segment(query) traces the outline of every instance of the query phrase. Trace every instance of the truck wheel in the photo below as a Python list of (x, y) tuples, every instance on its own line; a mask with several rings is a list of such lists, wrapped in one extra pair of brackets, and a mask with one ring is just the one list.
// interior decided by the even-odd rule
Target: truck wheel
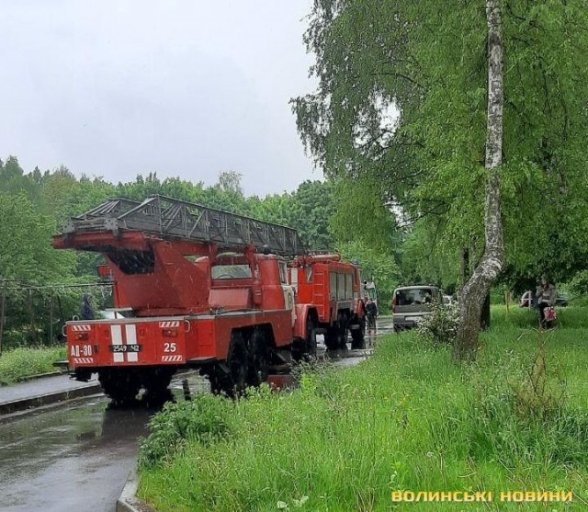
[[(230, 396), (231, 387), (230, 378), (221, 368), (215, 366), (207, 372), (207, 376), (209, 380), (211, 393), (218, 395), (226, 395)], [(228, 388), (229, 392), (226, 392)]]
[(358, 325), (358, 329), (351, 329), (352, 342), (351, 349), (365, 349), (365, 319), (361, 319)]
[(114, 369), (103, 370), (98, 372), (99, 381), (105, 393), (112, 401), (114, 405), (123, 405), (132, 402), (137, 396), (140, 386), (139, 380), (134, 373), (126, 370)]
[(307, 334), (305, 342), (305, 355), (311, 359), (315, 359), (317, 354), (317, 350), (316, 327), (314, 319), (309, 315), (306, 322), (306, 332)]
[(328, 350), (335, 350), (339, 348), (340, 341), (339, 338), (339, 329), (336, 327), (329, 327), (325, 335), (325, 344)]
[(249, 342), (250, 349), (249, 350), (250, 357), (249, 366), (249, 373), (247, 383), (252, 386), (258, 386), (267, 380), (267, 378), (269, 371), (269, 345), (266, 333), (263, 329), (254, 329)]
[(347, 330), (345, 327), (341, 327), (339, 323), (337, 323), (332, 327), (328, 328), (325, 337), (325, 343), (328, 350), (335, 350), (339, 349), (342, 350), (347, 350), (346, 340), (347, 342)]
[(144, 386), (146, 390), (146, 400), (151, 405), (161, 404), (172, 398), (172, 394), (168, 388), (175, 370), (170, 371), (162, 368), (159, 368), (154, 371), (147, 373), (144, 377)]
[(347, 350), (347, 345), (348, 331), (347, 326), (348, 322), (347, 321), (347, 317), (343, 312), (338, 315), (337, 327), (338, 331), (337, 333), (338, 341), (338, 347), (342, 350)]
[(238, 331), (234, 331), (231, 338), (231, 343), (227, 363), (229, 370), (229, 379), (226, 380), (230, 385), (230, 389), (226, 389), (227, 395), (232, 397), (242, 395), (247, 386), (248, 377), (250, 373), (250, 359), (246, 344), (243, 337), (242, 333)]

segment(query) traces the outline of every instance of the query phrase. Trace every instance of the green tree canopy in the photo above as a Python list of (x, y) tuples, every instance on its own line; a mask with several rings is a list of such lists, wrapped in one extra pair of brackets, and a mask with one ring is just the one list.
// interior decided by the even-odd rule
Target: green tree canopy
[[(293, 101), (300, 133), (314, 157), (330, 176), (353, 178), (365, 176), (380, 184), (383, 200), (400, 204), (406, 216), (430, 224), (437, 236), (434, 249), (446, 255), (450, 248), (470, 247), (473, 260), (483, 252), (483, 222), (485, 119), (487, 89), (485, 3), (481, 1), (402, 2), (391, 0), (316, 0), (305, 40), (317, 59), (312, 70), (320, 82), (317, 92)], [(588, 197), (583, 144), (588, 135), (588, 13), (582, 0), (529, 2), (521, 0), (503, 2), (503, 36), (506, 48), (505, 72), (504, 163), (502, 170), (503, 213), (508, 272), (512, 279), (547, 271), (563, 279), (588, 264)], [(422, 237), (423, 250), (433, 242)]]
[(0, 241), (0, 279), (12, 282), (31, 283), (65, 282), (70, 281), (74, 272), (75, 258), (72, 254), (62, 251), (55, 251), (51, 245), (51, 237), (56, 231), (56, 225), (55, 220), (48, 216), (40, 214), (23, 193), (15, 194), (0, 193)]

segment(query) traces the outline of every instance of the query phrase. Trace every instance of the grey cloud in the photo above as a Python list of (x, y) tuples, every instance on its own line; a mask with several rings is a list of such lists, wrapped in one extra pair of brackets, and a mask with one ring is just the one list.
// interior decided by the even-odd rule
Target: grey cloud
[(321, 177), (304, 155), (288, 102), (290, 97), (307, 92), (314, 86), (306, 77), (310, 62), (301, 41), (305, 25), (299, 20), (310, 11), (311, 2), (281, 2), (273, 0), (196, 2), (190, 1), (104, 1), (95, 3), (74, 1), (48, 2), (40, 1), (0, 2), (0, 11), (4, 20), (0, 51), (4, 71), (0, 86), (1, 121), (0, 126), (0, 156), (17, 155), (26, 170), (38, 165), (43, 169), (64, 164), (75, 172), (102, 176), (113, 181), (132, 179), (139, 172), (157, 171), (161, 177), (179, 175), (183, 178), (213, 184), (220, 170), (233, 169), (243, 174), (245, 192), (262, 194), (294, 189), (304, 179)]

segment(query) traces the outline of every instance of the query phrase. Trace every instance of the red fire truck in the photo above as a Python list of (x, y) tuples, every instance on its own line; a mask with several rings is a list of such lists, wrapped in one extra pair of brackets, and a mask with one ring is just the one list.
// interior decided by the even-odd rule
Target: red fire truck
[(350, 329), (354, 347), (362, 347), (364, 324), (359, 272), (356, 266), (341, 262), (337, 255), (307, 255), (296, 231), (290, 228), (161, 196), (152, 196), (142, 202), (119, 199), (110, 200), (78, 217), (71, 218), (53, 241), (54, 248), (100, 252), (104, 257), (114, 286), (114, 306), (126, 317), (106, 320), (80, 320), (67, 322), (66, 329), (69, 371), (79, 380), (86, 380), (96, 371), (105, 393), (118, 402), (130, 401), (142, 387), (149, 396), (162, 396), (178, 368), (196, 367), (210, 379), (212, 391), (232, 395), (264, 381), (272, 366), (287, 364), (316, 350), (316, 335), (323, 330), (328, 348), (343, 348)]
[[(317, 333), (322, 331), (325, 335), (325, 343), (328, 349), (345, 349), (349, 330), (352, 337), (352, 349), (364, 348), (365, 320), (364, 305), (360, 295), (361, 283), (358, 268), (352, 264), (342, 262), (338, 254), (300, 255), (290, 263), (290, 281), (296, 292), (296, 315), (298, 319), (295, 334), (300, 335), (304, 326), (307, 335), (314, 339)], [(312, 343), (308, 346), (317, 346)]]

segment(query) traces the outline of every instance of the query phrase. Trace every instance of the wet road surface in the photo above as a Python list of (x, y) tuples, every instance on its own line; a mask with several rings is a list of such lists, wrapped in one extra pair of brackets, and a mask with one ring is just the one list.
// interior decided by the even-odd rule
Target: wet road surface
[[(379, 337), (394, 333), (392, 322), (392, 317), (385, 317), (377, 321), (377, 328), (376, 332), (370, 334), (366, 333), (365, 349), (355, 350), (338, 350), (330, 352), (326, 355), (326, 359), (330, 361), (336, 366), (353, 366), (370, 357)], [(326, 348), (323, 344), (322, 336), (316, 336), (319, 343), (318, 352), (319, 357), (326, 352)]]
[(129, 410), (111, 410), (107, 408), (108, 400), (103, 397), (53, 410), (0, 426), (0, 510), (7, 512), (41, 511), (46, 512), (81, 511), (112, 511), (130, 470), (135, 466), (137, 438), (145, 433), (145, 424), (149, 414), (145, 409)]
[[(74, 402), (0, 425), (0, 511), (5, 512), (61, 512), (66, 511), (87, 512), (112, 512), (129, 473), (135, 466), (139, 438), (147, 434), (146, 422), (154, 412), (142, 407), (121, 409), (111, 408), (107, 398), (101, 396)], [(345, 351), (331, 355), (336, 365), (347, 366), (357, 364), (369, 356), (371, 349), (368, 342), (368, 348), (360, 351)], [(193, 393), (206, 392), (208, 388), (207, 381), (193, 373), (188, 379)], [(380, 321), (377, 335), (391, 333), (391, 322)], [(181, 377), (172, 382), (173, 395), (182, 396)]]
[[(104, 395), (71, 403), (0, 425), (0, 511), (5, 512), (62, 512), (66, 511), (85, 512), (112, 512), (130, 471), (135, 467), (139, 437), (147, 435), (147, 421), (153, 413), (140, 404), (133, 408), (116, 409), (109, 406), (109, 401)], [(208, 391), (208, 382), (193, 373), (188, 378), (192, 392)], [(172, 381), (172, 392), (178, 396), (182, 395), (181, 378)]]

